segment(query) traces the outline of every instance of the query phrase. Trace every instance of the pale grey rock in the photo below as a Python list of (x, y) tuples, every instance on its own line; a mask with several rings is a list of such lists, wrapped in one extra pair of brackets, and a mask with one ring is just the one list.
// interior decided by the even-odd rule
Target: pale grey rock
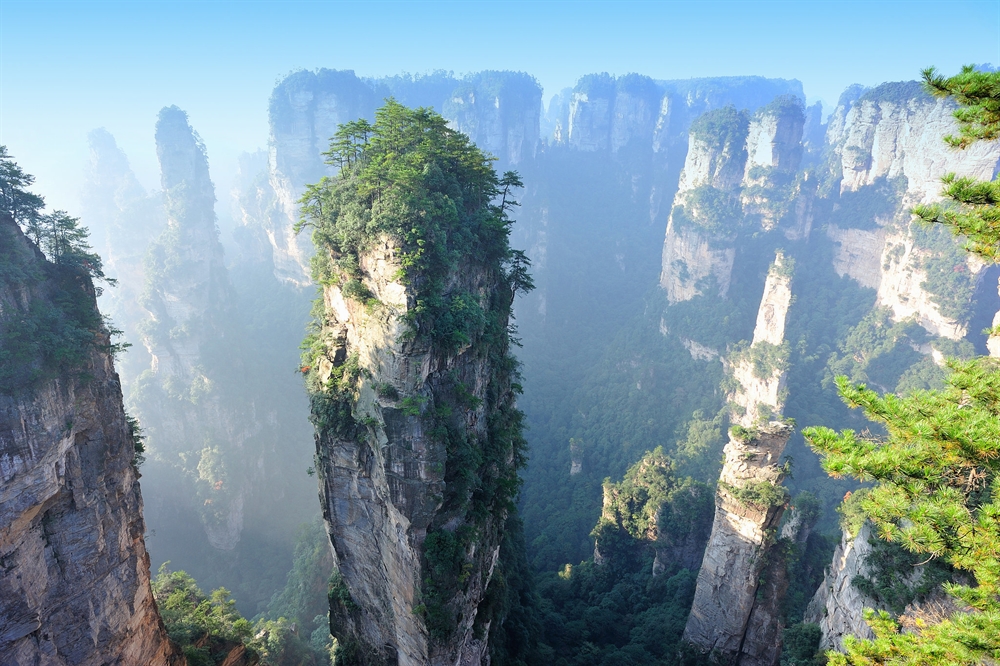
[(871, 526), (866, 522), (853, 539), (844, 533), (840, 544), (835, 551), (831, 565), (825, 573), (823, 582), (809, 603), (803, 621), (820, 625), (821, 633), (821, 649), (842, 651), (844, 636), (871, 639), (875, 636), (863, 618), (864, 608), (881, 608), (876, 602), (859, 591), (852, 583), (854, 577), (867, 575), (866, 559), (872, 549), (869, 540), (871, 536)]
[[(375, 310), (345, 296), (337, 285), (326, 285), (323, 292), (327, 317), (323, 335), (332, 350), (318, 362), (319, 379), (325, 383), (335, 364), (355, 353), (364, 372), (352, 410), (355, 419), (368, 423), (357, 437), (321, 427), (316, 432), (323, 513), (334, 549), (336, 565), (352, 598), (352, 609), (340, 614), (333, 608), (335, 630), (358, 641), (370, 663), (475, 665), (488, 663), (485, 641), (475, 636), (472, 625), (499, 556), (499, 528), (506, 516), (491, 516), (471, 554), (470, 583), (451, 602), (461, 620), (453, 638), (445, 644), (432, 641), (417, 606), (421, 603), (423, 541), (443, 502), (446, 445), (425, 431), (422, 417), (404, 408), (405, 399), (434, 402), (448, 377), (457, 377), (480, 402), (460, 416), (469, 437), (484, 437), (487, 425), (487, 387), (491, 379), (489, 360), (468, 347), (446, 356), (408, 338), (403, 317), (414, 304), (412, 293), (399, 280), (398, 246), (386, 238), (361, 258), (364, 283), (381, 303)], [(461, 288), (471, 293), (485, 293), (497, 287), (486, 273), (468, 269), (453, 276), (451, 288)], [(453, 516), (444, 528), (454, 530), (462, 525), (462, 516)], [(390, 385), (394, 391), (377, 390)]]
[(732, 435), (724, 451), (724, 463), (716, 500), (716, 516), (698, 577), (694, 601), (684, 632), (684, 640), (719, 664), (776, 664), (780, 651), (778, 612), (785, 585), (776, 571), (765, 577), (769, 552), (785, 505), (761, 506), (741, 503), (727, 487), (741, 488), (753, 482), (781, 483), (783, 475), (779, 461), (793, 428), (780, 422), (774, 422), (759, 428), (756, 438), (744, 440)]
[(708, 238), (700, 234), (695, 229), (680, 227), (671, 219), (668, 224), (662, 257), (662, 267), (659, 285), (665, 290), (670, 304), (689, 300), (700, 293), (697, 284), (707, 277), (714, 277), (719, 296), (725, 296), (730, 286), (733, 263), (736, 255), (735, 247), (718, 247)]
[[(760, 377), (754, 363), (745, 356), (726, 361), (738, 388), (727, 397), (734, 410), (733, 421), (746, 427), (753, 427), (769, 414), (780, 414), (783, 408), (788, 369), (782, 366), (771, 368), (768, 375)], [(787, 315), (792, 300), (791, 277), (784, 254), (778, 251), (766, 278), (751, 347), (763, 344), (779, 347), (784, 341), (784, 332)]]
[(767, 167), (783, 173), (794, 173), (802, 162), (803, 148), (802, 142), (805, 117), (798, 98), (791, 97), (786, 99), (779, 98), (776, 102), (761, 109), (751, 119), (747, 139), (747, 151), (748, 155), (745, 177), (749, 179), (751, 169), (756, 166)]

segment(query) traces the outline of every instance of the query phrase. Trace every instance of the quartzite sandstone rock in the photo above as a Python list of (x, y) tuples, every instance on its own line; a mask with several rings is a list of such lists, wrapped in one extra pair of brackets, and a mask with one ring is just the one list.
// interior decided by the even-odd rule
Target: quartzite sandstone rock
[[(0, 664), (43, 664), (52, 666), (122, 664), (177, 665), (185, 663), (169, 642), (151, 593), (138, 474), (133, 464), (134, 446), (124, 412), (120, 385), (110, 354), (96, 346), (87, 354), (81, 374), (69, 373), (0, 396), (0, 659)], [(29, 285), (0, 281), (0, 314), (16, 317), (49, 297), (45, 279)], [(37, 271), (46, 261), (9, 217), (0, 218), (0, 245)], [(96, 309), (93, 289), (88, 283), (86, 296)]]

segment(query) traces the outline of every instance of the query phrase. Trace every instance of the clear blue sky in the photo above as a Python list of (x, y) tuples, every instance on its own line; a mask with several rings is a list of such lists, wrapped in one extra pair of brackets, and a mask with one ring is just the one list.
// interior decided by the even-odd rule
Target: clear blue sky
[(529, 71), (544, 86), (546, 98), (589, 72), (638, 73), (660, 78), (753, 74), (802, 80), (808, 97), (834, 103), (845, 86), (915, 78), (920, 68), (933, 64), (948, 73), (965, 63), (1000, 62), (1000, 0), (975, 1), (591, 2), (228, 2), (205, 0), (197, 2), (63, 2), (0, 0), (0, 137), (24, 168), (38, 177), (35, 188), (55, 206), (74, 208), (86, 157), (86, 132), (103, 125), (118, 138), (145, 186), (159, 186), (152, 137), (156, 113), (163, 105), (176, 104), (186, 110), (207, 144), (220, 199), (225, 198), (238, 152), (267, 145), (266, 104), (275, 81), (293, 69), (326, 67), (354, 70), (362, 76), (445, 69), (461, 73), (489, 68)]

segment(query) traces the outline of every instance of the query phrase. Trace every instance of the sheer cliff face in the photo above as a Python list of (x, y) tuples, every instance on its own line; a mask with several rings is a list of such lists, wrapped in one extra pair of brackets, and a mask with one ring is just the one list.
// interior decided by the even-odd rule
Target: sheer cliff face
[(687, 154), (667, 226), (663, 255), (663, 266), (660, 281), (670, 303), (688, 300), (699, 294), (706, 279), (714, 279), (719, 296), (725, 296), (728, 290), (735, 253), (733, 244), (734, 220), (717, 220), (718, 212), (706, 206), (707, 201), (698, 195), (708, 193), (710, 203), (731, 206), (743, 176), (747, 156), (745, 145), (747, 127), (743, 116), (727, 108), (705, 115), (722, 123), (730, 121), (733, 126), (718, 131), (714, 126), (691, 132)]
[(776, 616), (784, 590), (775, 576), (762, 576), (768, 561), (767, 555), (774, 541), (774, 535), (783, 514), (784, 503), (742, 494), (740, 490), (766, 484), (772, 487), (781, 482), (783, 473), (778, 463), (792, 430), (790, 426), (774, 422), (748, 436), (732, 434), (725, 450), (725, 459), (716, 501), (716, 514), (712, 532), (699, 573), (695, 597), (684, 633), (684, 639), (721, 664), (776, 664), (780, 649), (780, 620)]
[(810, 203), (801, 185), (792, 183), (803, 154), (802, 139), (804, 115), (797, 97), (781, 96), (748, 118), (732, 109), (722, 109), (707, 113), (692, 125), (687, 154), (669, 219), (664, 243), (660, 281), (670, 303), (686, 301), (702, 293), (706, 280), (714, 280), (720, 297), (728, 293), (737, 247), (737, 236), (744, 228), (769, 230), (782, 223), (785, 236), (799, 238), (808, 236), (811, 219)]
[(734, 411), (733, 422), (751, 428), (763, 420), (770, 421), (770, 415), (781, 413), (784, 404), (787, 372), (786, 360), (787, 354), (782, 348), (786, 319), (792, 299), (790, 267), (782, 252), (778, 252), (766, 279), (763, 296), (759, 307), (753, 339), (749, 351), (733, 354), (728, 360), (737, 388), (728, 398)]
[[(499, 553), (500, 533), (506, 510), (481, 518), (472, 541), (462, 548), (460, 585), (449, 593), (436, 578), (442, 574), (441, 545), (473, 528), (470, 515), (446, 502), (447, 494), (462, 486), (453, 453), (442, 439), (442, 427), (488, 450), (491, 424), (503, 410), (513, 409), (513, 393), (496, 368), (496, 358), (475, 343), (448, 354), (414, 339), (404, 318), (415, 305), (413, 289), (399, 282), (398, 248), (388, 240), (362, 256), (363, 283), (381, 303), (375, 310), (344, 294), (338, 285), (324, 286), (325, 325), (321, 335), (329, 346), (315, 371), (319, 385), (327, 385), (333, 373), (356, 362), (358, 386), (349, 404), (351, 417), (336, 417), (322, 397), (314, 397), (322, 506), (348, 602), (334, 603), (331, 618), (333, 634), (357, 650), (362, 663), (437, 664), (485, 664), (487, 624), (473, 628)], [(496, 273), (472, 262), (450, 277), (448, 289), (502, 299)], [(441, 611), (459, 620), (448, 636), (435, 635), (429, 624)], [(501, 467), (513, 465), (512, 453), (497, 462)], [(426, 538), (433, 532), (434, 546)]]
[(717, 493), (715, 521), (699, 574), (693, 606), (684, 633), (685, 640), (716, 663), (773, 666), (780, 655), (782, 620), (780, 606), (788, 585), (783, 559), (774, 551), (775, 533), (785, 510), (788, 494), (780, 485), (785, 473), (780, 461), (793, 428), (771, 418), (783, 410), (786, 369), (782, 346), (787, 312), (791, 301), (791, 267), (780, 251), (767, 276), (752, 345), (728, 360), (737, 387), (730, 398), (734, 413), (732, 420), (743, 428), (733, 427), (726, 449)]
[(864, 619), (863, 612), (865, 608), (881, 608), (877, 602), (861, 592), (852, 582), (856, 577), (867, 575), (866, 560), (872, 550), (869, 540), (871, 536), (871, 525), (865, 522), (855, 538), (850, 538), (847, 533), (843, 534), (841, 542), (834, 553), (831, 565), (825, 572), (823, 583), (810, 602), (803, 620), (820, 626), (822, 636), (820, 648), (827, 650), (843, 650), (843, 637), (850, 636), (873, 640), (874, 634)]
[[(201, 518), (210, 545), (228, 551), (239, 541), (244, 521), (244, 502), (259, 452), (244, 451), (244, 443), (260, 428), (253, 415), (243, 371), (235, 295), (229, 283), (215, 221), (215, 197), (203, 145), (188, 124), (185, 112), (172, 106), (161, 112), (156, 134), (168, 223), (166, 231), (150, 248), (142, 303), (147, 315), (141, 327), (143, 341), (152, 362), (132, 387), (132, 399), (148, 431), (151, 454), (149, 476), (158, 496), (174, 497), (173, 503), (191, 504)], [(181, 499), (194, 491), (198, 501)], [(185, 482), (177, 483), (178, 473)]]
[(341, 123), (359, 118), (372, 119), (376, 108), (388, 97), (394, 96), (402, 103), (413, 106), (431, 106), (446, 117), (454, 128), (466, 134), (483, 149), (498, 157), (504, 166), (518, 166), (534, 157), (539, 143), (539, 123), (541, 108), (541, 89), (529, 75), (511, 72), (481, 72), (462, 79), (433, 77), (413, 80), (399, 77), (383, 79), (359, 79), (353, 72), (321, 69), (315, 72), (298, 72), (281, 81), (273, 92), (270, 103), (269, 180), (281, 214), (262, 222), (273, 249), (275, 275), (280, 279), (301, 285), (309, 283), (309, 258), (314, 250), (306, 234), (295, 236), (291, 228), (299, 218), (297, 202), (307, 184), (334, 173), (323, 161), (322, 153), (329, 149), (329, 141)]
[[(907, 210), (914, 204), (939, 199), (941, 175), (951, 172), (989, 181), (1000, 163), (1000, 146), (984, 142), (964, 151), (950, 150), (940, 138), (956, 131), (951, 104), (925, 96), (916, 82), (883, 84), (862, 94), (846, 95), (831, 117), (827, 138), (835, 170), (839, 172), (841, 197), (876, 197), (886, 189), (886, 183), (903, 182), (901, 194), (876, 217), (877, 224), (864, 228), (843, 228), (845, 224), (828, 226), (827, 234), (836, 244), (835, 266), (838, 272), (878, 291), (878, 304), (890, 307), (896, 322), (913, 316), (930, 333), (957, 340), (968, 333), (966, 318), (942, 311), (941, 302), (963, 297), (928, 285), (929, 274), (936, 270), (927, 264), (943, 254), (939, 243), (929, 247), (926, 238), (910, 220)], [(966, 274), (970, 292), (983, 266), (972, 257), (957, 255), (950, 269)]]
[[(143, 539), (144, 525), (132, 437), (125, 418), (119, 381), (110, 356), (98, 346), (85, 354), (81, 367), (0, 395), (0, 555), (0, 662), (12, 664), (46, 663), (57, 666), (84, 664), (179, 664), (185, 662), (170, 645), (153, 600), (149, 582), (149, 560)], [(0, 218), (0, 264), (17, 269), (0, 279), (0, 327), (30, 316), (32, 308), (44, 307), (53, 294), (50, 271), (54, 271), (9, 218)], [(87, 279), (77, 279), (90, 308), (96, 308), (94, 292)]]

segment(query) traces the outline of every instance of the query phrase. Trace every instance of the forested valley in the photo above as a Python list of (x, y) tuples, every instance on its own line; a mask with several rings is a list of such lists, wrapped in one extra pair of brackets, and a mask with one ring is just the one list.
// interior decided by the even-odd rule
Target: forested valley
[[(99, 571), (117, 583), (95, 618), (142, 641), (98, 640), (105, 656), (163, 664), (553, 664), (564, 666), (647, 664), (978, 664), (1000, 659), (996, 450), (1000, 341), (997, 251), (998, 72), (981, 65), (949, 78), (929, 69), (918, 80), (848, 87), (832, 110), (807, 103), (800, 81), (749, 76), (669, 80), (592, 73), (548, 100), (530, 73), (503, 71), (366, 78), (347, 70), (294, 71), (277, 82), (269, 99), (267, 149), (242, 155), (228, 192), (210, 177), (207, 147), (184, 109), (167, 105), (148, 131), (160, 168), (160, 189), (143, 188), (111, 132), (93, 130), (79, 211), (48, 210), (30, 175), (31, 155), (0, 155), (0, 506), (5, 512), (0, 566), (26, 579)], [(10, 576), (0, 586), (0, 661), (44, 653), (67, 591), (39, 596)], [(139, 543), (121, 557), (129, 572), (86, 559), (110, 545)], [(75, 518), (80, 507), (113, 505), (134, 518)], [(133, 598), (128, 617), (116, 617), (111, 598)]]

